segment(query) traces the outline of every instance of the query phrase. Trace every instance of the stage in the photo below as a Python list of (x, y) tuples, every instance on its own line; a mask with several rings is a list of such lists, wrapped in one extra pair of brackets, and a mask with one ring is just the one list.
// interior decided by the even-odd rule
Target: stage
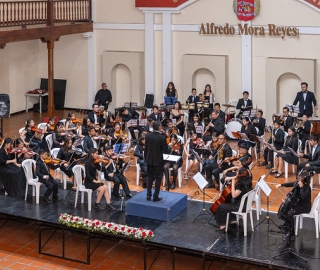
[[(267, 224), (259, 225), (253, 233), (248, 226), (248, 236), (244, 238), (242, 224), (240, 220), (240, 229), (230, 229), (228, 233), (216, 231), (215, 222), (209, 215), (202, 215), (193, 222), (202, 209), (202, 203), (197, 201), (188, 202), (187, 208), (168, 222), (126, 215), (125, 209), (113, 212), (105, 211), (95, 211), (87, 212), (87, 203), (81, 204), (79, 200), (76, 210), (74, 206), (74, 194), (70, 194), (65, 201), (64, 198), (68, 195), (68, 190), (59, 189), (61, 201), (46, 205), (41, 202), (36, 206), (34, 197), (28, 196), (27, 201), (22, 198), (7, 197), (1, 192), (0, 199), (0, 213), (11, 217), (37, 221), (39, 225), (39, 230), (51, 228), (56, 231), (62, 228), (72, 231), (73, 229), (59, 224), (58, 220), (60, 213), (67, 213), (83, 217), (102, 220), (135, 227), (140, 227), (153, 230), (155, 237), (150, 241), (137, 240), (120, 236), (106, 234), (107, 238), (117, 239), (139, 242), (145, 246), (145, 263), (148, 256), (148, 249), (171, 250), (173, 263), (175, 253), (180, 253), (200, 258), (204, 261), (222, 259), (245, 262), (250, 264), (264, 266), (276, 269), (282, 268), (303, 269), (317, 269), (319, 261), (319, 240), (315, 238), (314, 224), (313, 220), (304, 219), (304, 226), (293, 243), (293, 250), (309, 261), (305, 263), (298, 259), (285, 256), (275, 260), (271, 258), (280, 252), (285, 246), (286, 242), (282, 240), (283, 235), (275, 232), (268, 232)], [(281, 223), (274, 213), (270, 217), (277, 223)], [(76, 233), (85, 235), (86, 231), (74, 229)], [(119, 210), (121, 202), (117, 201), (113, 205)], [(255, 213), (253, 213), (254, 225), (258, 224)], [(275, 225), (270, 225), (270, 229), (277, 231)], [(262, 212), (261, 221), (267, 214)], [(206, 204), (208, 210), (211, 204)], [(45, 188), (41, 188), (42, 195)], [(150, 267), (150, 263), (144, 267)], [(68, 238), (65, 239), (67, 245)]]

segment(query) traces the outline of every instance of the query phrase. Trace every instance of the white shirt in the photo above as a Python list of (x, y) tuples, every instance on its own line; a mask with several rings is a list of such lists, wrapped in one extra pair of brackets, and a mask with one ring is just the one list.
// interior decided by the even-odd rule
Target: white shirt
[(313, 158), (316, 148), (316, 146), (314, 146), (312, 150), (312, 158)]
[(94, 137), (91, 137), (93, 144), (94, 148), (98, 149), (97, 148), (97, 142), (92, 138)]
[[(303, 94), (304, 101), (306, 101), (307, 91), (304, 93)], [(304, 104), (304, 110), (306, 108)]]

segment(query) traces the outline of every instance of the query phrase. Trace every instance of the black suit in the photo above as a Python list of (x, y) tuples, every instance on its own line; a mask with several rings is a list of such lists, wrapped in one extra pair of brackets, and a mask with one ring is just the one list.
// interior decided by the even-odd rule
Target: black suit
[[(259, 131), (257, 135), (260, 136), (264, 135), (264, 131), (266, 123), (266, 119), (262, 118), (258, 119), (257, 117), (255, 120), (257, 124), (256, 123), (256, 127), (258, 127)], [(254, 124), (255, 126), (255, 123)]]
[(294, 118), (292, 116), (288, 115), (287, 114), (286, 118), (284, 118), (282, 126), (283, 124), (284, 128), (284, 131), (288, 132), (288, 128), (293, 126), (294, 120)]
[[(58, 189), (58, 182), (54, 179), (50, 173), (50, 172), (43, 160), (40, 158), (39, 158), (36, 163), (36, 175), (38, 176), (39, 180), (39, 182), (43, 183), (47, 188), (46, 193), (45, 191), (44, 198), (47, 199), (48, 199), (51, 194), (53, 193), (53, 198), (57, 197)], [(46, 179), (43, 178), (46, 177)]]
[(93, 149), (94, 147), (93, 140), (92, 142), (92, 137), (91, 137), (88, 135), (87, 134), (84, 138), (83, 144), (83, 148), (86, 153), (89, 153), (90, 149)]
[(148, 176), (147, 189), (147, 196), (151, 198), (152, 192), (151, 190), (154, 179), (156, 180), (155, 185), (155, 190), (153, 196), (154, 198), (158, 198), (159, 195), (160, 185), (163, 173), (163, 153), (168, 153), (168, 148), (165, 137), (164, 135), (157, 131), (155, 131), (146, 135), (145, 144), (145, 148), (144, 157), (147, 164), (147, 172)]
[[(217, 163), (213, 162), (215, 163), (211, 163), (206, 166), (205, 165), (206, 179), (208, 181), (208, 185), (210, 186), (214, 185), (212, 178), (213, 175), (215, 179), (218, 185), (219, 185), (220, 176), (219, 175), (222, 171), (228, 168), (228, 163), (225, 162), (221, 164), (221, 168), (219, 168)], [(221, 157), (219, 153), (216, 155), (222, 160), (224, 160), (226, 158), (232, 157), (232, 151), (231, 147), (227, 144), (224, 144), (223, 149), (222, 151), (221, 149)], [(220, 147), (217, 149), (218, 152), (221, 146)]]
[(219, 112), (219, 116), (217, 117), (221, 118), (224, 123), (225, 123), (226, 119), (226, 117), (225, 119), (226, 115), (225, 112), (224, 112), (220, 110)]
[(301, 147), (301, 151), (303, 152), (305, 148), (305, 145), (306, 139), (307, 141), (310, 135), (311, 127), (311, 123), (308, 121), (306, 121), (301, 128), (298, 129), (299, 136), (299, 140), (300, 139), (302, 143)]
[(156, 115), (153, 113), (149, 115), (149, 119), (151, 119), (155, 121), (160, 121), (161, 123), (162, 118), (162, 114), (160, 113), (156, 114)]
[[(320, 173), (320, 145), (317, 144), (316, 147), (313, 157), (312, 154), (312, 148), (310, 155), (304, 155), (303, 158), (305, 158), (309, 160), (309, 161), (298, 164), (298, 172), (302, 169), (303, 169), (307, 171), (315, 171), (316, 173)], [(306, 163), (307, 164), (311, 165), (309, 167), (305, 167)]]
[[(106, 111), (108, 109), (108, 105), (112, 102), (112, 95), (110, 90), (109, 89), (103, 90), (105, 89), (100, 89), (96, 94), (95, 98), (95, 102), (98, 102), (99, 107), (101, 105), (103, 105), (105, 108)], [(108, 104), (105, 102), (108, 101)]]
[[(88, 114), (88, 118), (89, 118), (91, 123), (95, 124), (95, 112), (91, 111)], [(100, 126), (104, 123), (106, 119), (103, 116), (103, 114), (100, 114), (100, 116), (97, 116), (97, 122)]]
[[(242, 112), (244, 111), (248, 111), (252, 110), (253, 104), (252, 105), (252, 100), (248, 99), (247, 98), (247, 103), (245, 106), (244, 98), (240, 98), (242, 99), (239, 99), (237, 104), (236, 109), (238, 109)], [(244, 106), (247, 108), (242, 108), (242, 106)]]
[(197, 102), (200, 102), (200, 100), (199, 96), (194, 96), (190, 95), (187, 100), (186, 102), (190, 104), (190, 103), (194, 103), (195, 105), (195, 109), (189, 109), (189, 122), (190, 124), (193, 120), (193, 115), (197, 113), (198, 109), (197, 108)]
[(305, 114), (309, 117), (312, 116), (313, 112), (312, 102), (315, 107), (317, 104), (317, 102), (313, 92), (307, 91), (306, 99), (304, 100), (303, 92), (301, 91), (299, 92), (298, 92), (295, 99), (293, 103), (293, 105), (297, 105), (298, 101), (299, 103), (299, 107), (300, 113), (297, 115), (300, 117), (304, 114)]
[[(127, 115), (125, 114), (122, 115), (122, 122), (128, 122), (130, 120), (135, 119), (139, 119), (139, 113), (138, 113), (133, 109), (128, 109), (128, 113)], [(130, 127), (128, 128), (130, 132), (132, 139), (136, 139), (134, 132), (135, 129), (139, 131), (139, 137), (142, 131), (141, 127), (137, 126), (135, 127)], [(124, 130), (124, 127), (123, 128)]]
[[(278, 150), (282, 149), (282, 148), (284, 144), (284, 138), (285, 134), (283, 130), (279, 128), (278, 130), (273, 129), (273, 133), (275, 138), (273, 141), (274, 147)], [(265, 162), (269, 161), (272, 165), (273, 163), (273, 151), (267, 148), (264, 151), (264, 158)], [(272, 137), (270, 136), (268, 143), (272, 143)]]

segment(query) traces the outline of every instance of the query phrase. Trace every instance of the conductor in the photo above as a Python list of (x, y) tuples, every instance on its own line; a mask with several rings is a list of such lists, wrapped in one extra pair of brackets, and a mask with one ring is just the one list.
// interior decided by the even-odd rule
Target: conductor
[(298, 117), (302, 117), (304, 115), (308, 115), (306, 116), (311, 117), (313, 113), (313, 109), (312, 104), (312, 102), (316, 110), (318, 110), (317, 102), (315, 98), (314, 93), (310, 91), (308, 91), (308, 85), (306, 82), (302, 82), (301, 85), (301, 92), (298, 92), (295, 99), (293, 103), (293, 105), (297, 105), (298, 101), (299, 103), (299, 108), (300, 112), (298, 115)]
[(163, 200), (159, 195), (161, 181), (163, 173), (163, 153), (168, 153), (168, 148), (165, 137), (164, 135), (160, 133), (159, 128), (160, 130), (160, 123), (154, 121), (153, 127), (154, 131), (146, 135), (145, 142), (145, 148), (144, 157), (147, 164), (147, 174), (148, 178), (147, 185), (147, 200), (149, 201), (151, 200), (152, 192), (151, 190), (154, 179), (155, 181), (155, 190), (153, 196), (153, 201), (155, 202)]

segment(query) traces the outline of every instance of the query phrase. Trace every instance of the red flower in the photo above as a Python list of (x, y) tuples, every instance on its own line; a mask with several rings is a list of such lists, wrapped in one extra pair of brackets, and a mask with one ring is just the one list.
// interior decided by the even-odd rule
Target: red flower
[(86, 220), (86, 224), (90, 223), (88, 222), (90, 221)]
[(142, 231), (143, 231), (143, 228), (140, 227), (139, 230)]
[(121, 231), (124, 231), (125, 229), (125, 227), (121, 227)]
[(100, 222), (98, 221), (97, 220), (95, 225), (98, 225), (96, 226), (100, 225)]
[(66, 217), (64, 215), (63, 220), (66, 220)]
[(73, 220), (73, 217), (71, 216), (70, 220)]
[(127, 232), (130, 233), (131, 231), (131, 229), (128, 229)]
[(77, 218), (74, 220), (77, 222), (80, 220)]
[(117, 231), (118, 229), (118, 227), (114, 227), (114, 230)]
[(105, 226), (106, 224), (106, 222), (103, 222), (102, 225)]
[(153, 235), (153, 232), (151, 231), (150, 230), (148, 234), (150, 235), (148, 236), (151, 236)]
[(112, 224), (110, 222), (108, 225), (108, 228), (112, 227)]
[(142, 232), (142, 237), (146, 237), (146, 233), (144, 232)]

